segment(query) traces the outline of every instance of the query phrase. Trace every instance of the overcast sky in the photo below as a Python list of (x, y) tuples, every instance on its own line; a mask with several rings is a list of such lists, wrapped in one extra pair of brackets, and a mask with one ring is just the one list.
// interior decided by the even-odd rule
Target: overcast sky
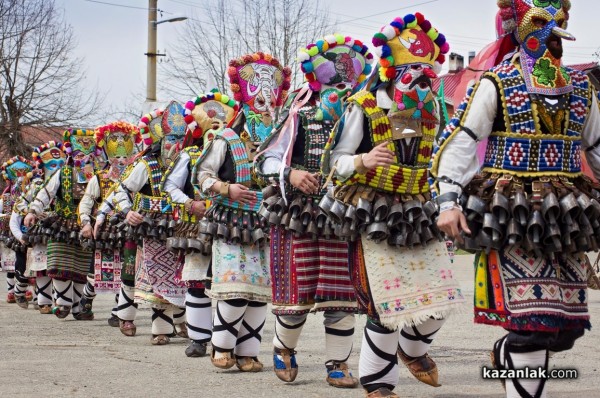
[[(147, 29), (147, 14), (148, 0), (58, 0), (58, 4), (64, 7), (66, 21), (72, 25), (77, 42), (76, 56), (82, 58), (87, 77), (87, 90), (99, 89), (106, 93), (106, 108), (110, 103), (116, 108), (132, 101), (142, 103), (145, 96)], [(329, 4), (331, 18), (338, 21), (338, 32), (358, 38), (370, 45), (373, 34), (395, 17), (420, 11), (449, 39), (451, 50), (467, 57), (468, 51), (477, 51), (495, 39), (494, 19), (497, 9), (495, 0), (402, 0), (394, 1), (372, 0), (323, 0), (322, 4)], [(577, 42), (565, 42), (565, 64), (589, 62), (598, 59), (594, 54), (600, 50), (599, 28), (600, 2), (596, 0), (574, 0), (568, 30), (577, 37)], [(199, 5), (207, 0), (158, 0), (158, 8), (166, 12), (162, 15), (166, 18), (175, 14), (196, 15), (200, 13)], [(158, 51), (169, 53), (170, 44), (185, 39), (182, 32), (186, 21), (158, 25)], [(159, 100), (170, 100), (159, 92)], [(190, 98), (199, 93), (190, 93)], [(230, 0), (236, 2), (244, 0)]]

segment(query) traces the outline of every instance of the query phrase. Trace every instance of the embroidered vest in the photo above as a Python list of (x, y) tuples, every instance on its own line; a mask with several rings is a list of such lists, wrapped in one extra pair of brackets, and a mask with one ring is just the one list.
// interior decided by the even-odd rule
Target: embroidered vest
[[(201, 196), (195, 186), (191, 184), (192, 177), (195, 169), (196, 164), (202, 152), (200, 148), (196, 146), (193, 146), (182, 149), (180, 155), (185, 152), (190, 158), (188, 165), (188, 176), (186, 179), (185, 186), (181, 188), (184, 193), (197, 201)], [(185, 222), (195, 223), (199, 221), (196, 216), (188, 214), (183, 203), (172, 203), (171, 203), (179, 218)], [(176, 163), (174, 160), (169, 166), (161, 181), (161, 187), (164, 187), (165, 182), (173, 170)], [(187, 185), (191, 185), (191, 189), (188, 189)]]
[[(243, 204), (218, 195), (214, 199), (214, 204), (241, 210), (256, 212), (259, 210), (262, 199), (262, 191), (253, 184), (252, 173), (252, 163), (249, 159), (245, 145), (239, 135), (235, 133), (232, 129), (226, 128), (221, 131), (216, 135), (215, 140), (221, 139), (226, 141), (227, 147), (227, 151), (234, 164), (234, 171), (235, 177), (233, 183), (241, 184), (246, 186), (256, 193), (257, 199), (253, 204)], [(206, 151), (199, 158), (195, 166), (200, 164), (205, 155)], [(196, 176), (197, 172), (194, 167), (193, 175)]]
[(11, 236), (10, 229), (10, 225), (9, 221), (11, 212), (15, 201), (12, 195), (8, 191), (2, 195), (3, 205), (3, 209), (2, 213), (6, 214), (0, 218), (0, 236), (7, 236), (5, 237)]
[(346, 185), (365, 185), (383, 192), (401, 194), (421, 194), (429, 191), (428, 178), (428, 167), (436, 131), (436, 124), (422, 123), (422, 135), (417, 142), (416, 155), (412, 161), (400, 161), (403, 157), (400, 151), (402, 144), (393, 140), (391, 123), (385, 111), (377, 106), (376, 98), (370, 91), (360, 91), (347, 101), (360, 107), (367, 119), (371, 142), (374, 147), (384, 141), (389, 141), (388, 148), (394, 152), (394, 163), (388, 167), (378, 167), (369, 171), (363, 175), (357, 173), (352, 177), (344, 182), (337, 182)]
[(65, 166), (60, 169), (60, 181), (61, 185), (59, 189), (59, 193), (54, 200), (54, 210), (59, 217), (66, 219), (77, 218), (77, 205), (82, 196), (77, 195), (75, 194), (74, 183), (73, 168), (70, 166)]
[(161, 191), (161, 182), (164, 170), (159, 161), (154, 155), (145, 155), (137, 161), (141, 162), (146, 167), (148, 176), (148, 184), (151, 190), (151, 195), (147, 195), (140, 192), (135, 193), (132, 209), (139, 212), (152, 213), (168, 214), (172, 213), (172, 209), (171, 202), (167, 195), (163, 194)]
[[(294, 145), (295, 149), (299, 142), (304, 143), (303, 148), (299, 148), (297, 153), (294, 149), (292, 156), (292, 167), (306, 170), (310, 172), (318, 172), (321, 168), (321, 160), (324, 150), (326, 144), (334, 126), (334, 122), (330, 121), (323, 121), (315, 120), (315, 115), (318, 108), (313, 105), (306, 105), (298, 111), (298, 118), (304, 130), (304, 137), (296, 137), (296, 142)], [(302, 151), (302, 163), (299, 163), (300, 155), (299, 151)]]
[(567, 69), (574, 89), (568, 97), (568, 118), (560, 134), (543, 134), (540, 127), (541, 109), (532, 100), (527, 91), (525, 83), (519, 68), (510, 61), (505, 61), (484, 75), (493, 79), (499, 85), (501, 105), (504, 113), (504, 120), (507, 131), (493, 131), (489, 137), (483, 167), (483, 172), (505, 173), (523, 176), (538, 175), (561, 175), (569, 177), (575, 177), (581, 174), (581, 136), (591, 104), (591, 91), (589, 79), (582, 73), (574, 70)]

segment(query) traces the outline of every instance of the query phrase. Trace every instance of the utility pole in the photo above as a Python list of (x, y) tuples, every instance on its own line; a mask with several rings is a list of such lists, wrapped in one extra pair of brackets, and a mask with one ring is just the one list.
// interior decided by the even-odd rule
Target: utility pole
[(157, 54), (157, 6), (158, 0), (149, 0), (148, 13), (148, 44), (146, 56), (147, 56), (147, 87), (146, 102), (156, 102), (156, 96), (157, 64), (156, 60)]

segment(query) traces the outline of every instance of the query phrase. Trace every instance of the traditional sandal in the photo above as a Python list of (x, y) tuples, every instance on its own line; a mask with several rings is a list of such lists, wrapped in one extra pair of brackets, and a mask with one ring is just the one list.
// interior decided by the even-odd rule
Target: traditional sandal
[(50, 305), (41, 305), (39, 308), (40, 315), (41, 314), (52, 314), (52, 306)]
[(367, 393), (366, 396), (368, 398), (399, 398), (399, 396), (392, 391), (387, 388), (383, 387), (382, 387), (370, 393)]
[(348, 368), (347, 363), (344, 362), (340, 363), (334, 362), (332, 369), (328, 371), (328, 375), (326, 379), (329, 385), (338, 388), (355, 388), (358, 386), (359, 382), (357, 378), (352, 376)]
[(274, 371), (277, 377), (281, 380), (285, 382), (292, 382), (296, 379), (298, 372), (298, 366), (296, 360), (296, 351), (288, 349), (281, 349), (274, 347), (273, 359), (274, 365)]
[(118, 317), (113, 314), (111, 314), (111, 316), (107, 321), (109, 326), (114, 327), (119, 327), (120, 322)]
[(7, 296), (6, 302), (10, 304), (12, 303), (16, 303), (15, 297), (14, 293), (8, 293)]
[(208, 343), (206, 342), (201, 342), (194, 340), (190, 340), (190, 345), (186, 348), (185, 353), (187, 357), (202, 357), (206, 355), (207, 351)]
[(60, 319), (62, 319), (66, 318), (69, 314), (72, 308), (68, 306), (64, 306), (60, 305), (62, 306), (57, 306), (53, 307), (51, 311), (54, 315)]
[[(179, 327), (179, 331), (176, 331), (176, 336), (184, 338), (189, 338), (187, 325), (184, 323), (180, 323), (182, 324), (176, 325)], [(175, 325), (174, 328), (176, 328)]]
[(133, 321), (129, 321), (119, 320), (119, 328), (122, 334), (126, 336), (131, 337), (135, 336), (137, 328)]
[(23, 309), (27, 309), (29, 305), (29, 301), (27, 300), (25, 296), (15, 296), (15, 300), (17, 305), (21, 308)]
[(81, 312), (73, 314), (73, 318), (77, 320), (84, 321), (90, 321), (94, 319), (94, 313), (90, 311), (91, 312), (87, 312), (81, 311)]
[(161, 334), (157, 335), (153, 335), (151, 341), (152, 345), (166, 345), (170, 342), (170, 338), (167, 335)]
[(427, 353), (424, 355), (414, 358), (409, 356), (404, 353), (399, 345), (397, 352), (398, 356), (414, 377), (418, 380), (434, 387), (439, 387), (442, 385), (438, 383), (438, 371), (436, 363), (431, 359)]
[(259, 361), (257, 357), (250, 357), (236, 356), (236, 365), (239, 370), (243, 372), (262, 372), (264, 365)]
[(214, 346), (211, 352), (211, 361), (214, 366), (221, 369), (229, 369), (235, 365), (236, 364), (236, 360), (235, 359), (231, 357), (232, 353), (226, 353), (229, 355), (225, 357), (215, 358), (215, 354), (216, 352), (214, 348)]

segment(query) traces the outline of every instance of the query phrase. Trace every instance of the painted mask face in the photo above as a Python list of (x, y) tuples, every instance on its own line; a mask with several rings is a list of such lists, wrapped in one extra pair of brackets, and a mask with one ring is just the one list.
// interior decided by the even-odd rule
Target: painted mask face
[(106, 141), (105, 147), (106, 153), (109, 158), (123, 157), (125, 158), (129, 157), (133, 153), (134, 147), (134, 140), (133, 135), (122, 132), (112, 132), (107, 136)]
[(40, 158), (42, 161), (44, 172), (44, 177), (47, 181), (56, 171), (63, 167), (66, 161), (66, 154), (61, 150), (54, 147), (40, 153)]
[(335, 86), (340, 83), (349, 83), (353, 88), (357, 83), (358, 79), (364, 69), (366, 60), (363, 56), (347, 46), (337, 46), (322, 54), (315, 56), (312, 62), (314, 66), (314, 72), (318, 81), (327, 86)]
[(258, 61), (246, 64), (238, 69), (240, 90), (242, 94), (242, 102), (248, 105), (251, 111), (255, 113), (272, 112), (282, 91), (281, 86), (283, 82), (283, 74), (281, 70), (264, 60), (258, 60)]
[(410, 65), (402, 65), (396, 67), (396, 78), (394, 86), (393, 103), (390, 113), (403, 118), (420, 120), (439, 123), (439, 116), (432, 89), (432, 79), (437, 77), (430, 64), (412, 64)]
[(21, 161), (17, 161), (6, 167), (5, 171), (10, 181), (14, 183), (14, 182), (27, 176), (27, 175), (32, 169), (31, 165)]
[(539, 58), (545, 55), (546, 51), (550, 52), (554, 58), (560, 59), (562, 56), (562, 47), (561, 39), (574, 40), (574, 37), (565, 30), (567, 26), (568, 16), (568, 11), (563, 7), (563, 0), (515, 0), (513, 5), (517, 24), (516, 38), (526, 53), (533, 58)]
[(316, 120), (337, 121), (341, 116), (343, 114), (345, 101), (352, 91), (353, 83), (342, 82), (335, 85), (322, 85), (319, 94), (319, 109), (315, 117)]
[(183, 117), (183, 106), (174, 101), (168, 105), (163, 114), (161, 121), (161, 125), (164, 136), (161, 142), (161, 156), (166, 165), (167, 165), (176, 158), (177, 153), (181, 150), (187, 126)]

